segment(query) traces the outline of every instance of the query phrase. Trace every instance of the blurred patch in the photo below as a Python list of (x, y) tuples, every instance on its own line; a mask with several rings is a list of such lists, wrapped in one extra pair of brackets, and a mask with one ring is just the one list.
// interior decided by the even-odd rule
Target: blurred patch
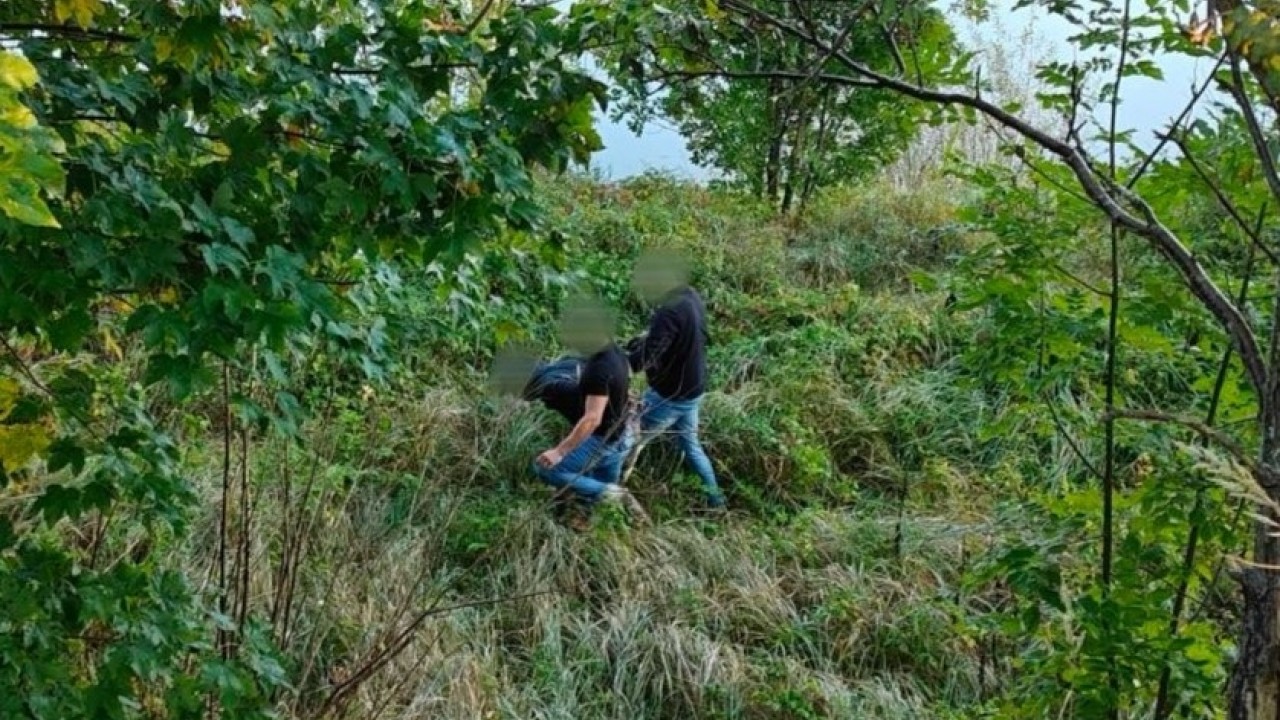
[(615, 324), (614, 314), (599, 299), (591, 296), (580, 295), (567, 302), (560, 320), (560, 337), (564, 347), (585, 355), (591, 355), (602, 349), (613, 340)]
[(658, 304), (667, 294), (688, 284), (689, 278), (689, 261), (683, 254), (673, 249), (665, 248), (650, 248), (642, 253), (636, 263), (632, 279), (632, 286), (637, 295), (647, 303)]
[(520, 396), (531, 379), (539, 361), (539, 357), (532, 347), (524, 344), (512, 344), (500, 348), (496, 354), (490, 370), (488, 382), (489, 391), (499, 396)]

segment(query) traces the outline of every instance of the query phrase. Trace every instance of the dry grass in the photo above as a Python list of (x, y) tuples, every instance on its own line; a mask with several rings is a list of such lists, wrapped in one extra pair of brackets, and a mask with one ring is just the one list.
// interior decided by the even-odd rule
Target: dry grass
[[(434, 395), (401, 408), (390, 437), (377, 419), (357, 411), (344, 431), (369, 433), (324, 457), (309, 497), (282, 506), (280, 447), (261, 448), (256, 467), (251, 596), (256, 609), (266, 616), (274, 595), (285, 517), (304, 518), (308, 541), (299, 576), (297, 610), (283, 643), (298, 682), (280, 701), (286, 717), (312, 717), (329, 691), (423, 609), (494, 600), (431, 616), (415, 631), (401, 653), (358, 689), (342, 714), (352, 718), (451, 718), (930, 717), (933, 708), (962, 706), (978, 699), (975, 659), (948, 628), (966, 551), (981, 543), (983, 528), (944, 521), (947, 493), (931, 498), (928, 516), (912, 508), (903, 522), (903, 557), (894, 555), (896, 524), (890, 510), (872, 505), (858, 511), (808, 510), (776, 526), (745, 516), (710, 525), (686, 517), (635, 530), (602, 516), (589, 533), (576, 534), (555, 523), (546, 512), (544, 490), (527, 478), (494, 478), (494, 468), (516, 465), (534, 438), (546, 433), (542, 416), (514, 405), (462, 404), (459, 397)], [(211, 564), (212, 513), (188, 551), (203, 568)], [(205, 484), (214, 507), (218, 473)], [(316, 442), (320, 453), (336, 443)]]
[[(530, 457), (557, 432), (540, 409), (487, 397), (466, 377), (381, 391), (375, 397), (345, 398), (307, 430), (305, 448), (260, 442), (252, 453), (249, 599), (254, 615), (275, 619), (273, 635), (283, 648), (293, 686), (277, 699), (284, 718), (315, 718), (333, 692), (373, 660), (379, 664), (333, 714), (351, 718), (951, 718), (983, 701), (978, 658), (957, 627), (970, 609), (958, 588), (970, 558), (992, 537), (973, 425), (991, 410), (978, 395), (954, 388), (955, 325), (938, 312), (939, 298), (922, 294), (868, 294), (853, 285), (869, 270), (896, 283), (910, 253), (936, 250), (936, 238), (917, 233), (883, 257), (877, 196), (855, 206), (828, 205), (822, 228), (802, 228), (796, 244), (751, 214), (726, 212), (715, 195), (690, 193), (675, 210), (646, 198), (654, 183), (602, 198), (603, 208), (577, 206), (564, 220), (589, 228), (595, 243), (622, 254), (647, 241), (687, 246), (703, 270), (717, 276), (716, 386), (704, 406), (705, 440), (738, 511), (716, 524), (690, 518), (687, 506), (698, 490), (681, 484), (671, 452), (648, 450), (631, 484), (659, 522), (632, 529), (615, 513), (599, 512), (592, 530), (578, 535), (557, 524), (546, 511), (550, 493), (527, 475)], [(175, 562), (203, 568), (215, 567), (221, 475), (217, 452), (195, 462), (208, 511)], [(898, 200), (891, 224), (905, 228), (934, 227), (951, 217), (947, 206)], [(698, 242), (705, 233), (735, 242)]]

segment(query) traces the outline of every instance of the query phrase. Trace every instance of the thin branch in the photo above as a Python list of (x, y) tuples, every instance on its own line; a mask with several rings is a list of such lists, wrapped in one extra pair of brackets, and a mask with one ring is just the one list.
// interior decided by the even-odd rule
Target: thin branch
[(1074, 62), (1071, 67), (1071, 74), (1069, 96), (1071, 100), (1070, 107), (1070, 112), (1067, 118), (1065, 137), (1068, 142), (1074, 141), (1080, 146), (1079, 132), (1084, 123), (1078, 117), (1080, 108), (1084, 104), (1079, 65)]
[(1105, 290), (1096, 287), (1069, 271), (1059, 263), (1054, 263), (1052, 268), (1058, 272), (1083, 288), (1101, 297), (1110, 297), (1111, 293)]
[(477, 29), (479, 25), (489, 13), (494, 3), (494, 0), (485, 0), (485, 3), (472, 20), (467, 24), (463, 30), (463, 35), (469, 35)]
[(1240, 68), (1240, 59), (1232, 53), (1231, 64), (1233, 82), (1227, 85), (1228, 90), (1235, 99), (1242, 113), (1251, 140), (1262, 167), (1267, 184), (1275, 198), (1280, 201), (1280, 173), (1277, 169), (1271, 150), (1252, 102), (1247, 96), (1245, 79)]
[(1280, 487), (1280, 474), (1259, 464), (1250, 455), (1233, 437), (1199, 420), (1174, 415), (1154, 410), (1130, 409), (1118, 409), (1104, 415), (1104, 420), (1108, 418), (1179, 425), (1193, 431), (1203, 439), (1216, 445), (1229, 454), (1233, 460), (1253, 472), (1263, 486), (1268, 489)]
[(0, 334), (0, 344), (5, 350), (19, 370), (34, 386), (50, 397), (56, 397), (53, 391), (37, 377), (20, 355), (17, 350), (7, 339), (3, 334)]
[(864, 87), (876, 87), (875, 83), (840, 75), (823, 73), (816, 74), (784, 71), (735, 71), (719, 68), (707, 70), (679, 70), (658, 67), (654, 77), (664, 79), (671, 77), (685, 79), (708, 78), (718, 78), (756, 80), (787, 79), (806, 81), (814, 78), (840, 85)]
[(1067, 443), (1071, 450), (1085, 467), (1088, 472), (1098, 478), (1103, 477), (1102, 473), (1092, 462), (1076, 442), (1058, 415), (1055, 403), (1046, 393), (1045, 398), (1046, 406), (1049, 410), (1051, 418), (1060, 434)]
[(1221, 207), (1228, 214), (1243, 233), (1273, 264), (1280, 265), (1280, 257), (1263, 242), (1260, 231), (1255, 231), (1252, 225), (1243, 218), (1235, 205), (1207, 171), (1194, 156), (1181, 136), (1171, 136), (1171, 140), (1179, 149), (1196, 173), (1213, 194)]
[(835, 52), (840, 51), (844, 46), (861, 16), (862, 12), (869, 6), (874, 7), (871, 0), (866, 0), (859, 8), (852, 13), (852, 17), (839, 33), (829, 49), (824, 54), (813, 66), (813, 71), (809, 74), (808, 78), (794, 88), (790, 92), (798, 92), (813, 82), (821, 74), (821, 70), (831, 59)]
[(140, 41), (139, 37), (116, 32), (82, 28), (74, 26), (39, 23), (23, 23), (0, 23), (0, 33), (11, 33), (15, 32), (26, 33), (40, 32), (47, 33), (52, 36), (63, 36), (80, 40), (86, 40), (133, 43)]
[(904, 76), (909, 72), (904, 58), (896, 40), (893, 35), (893, 29), (883, 21), (881, 7), (875, 6), (873, 10), (877, 20), (878, 27), (889, 50), (899, 73)]
[[(222, 490), (220, 504), (218, 535), (218, 605), (219, 613), (224, 619), (228, 617), (227, 561), (231, 480), (232, 413), (230, 395), (230, 365), (224, 361), (222, 394), (223, 424)], [(223, 659), (229, 659), (231, 651), (227, 632), (220, 625), (216, 632), (218, 649)]]
[[(0, 332), (0, 344), (21, 373), (39, 390), (52, 399), (56, 401), (58, 396), (53, 389), (39, 379), (23, 358), (5, 336), (3, 332)], [(73, 418), (80, 423), (89, 436), (101, 442), (103, 438), (94, 426), (90, 418), (82, 408), (63, 406), (61, 407)]]
[[(1191, 252), (1176, 235), (1160, 222), (1148, 204), (1130, 191), (1098, 174), (1082, 152), (993, 103), (964, 93), (936, 90), (888, 76), (872, 69), (843, 52), (837, 50), (833, 57), (859, 78), (872, 82), (876, 86), (925, 102), (966, 107), (979, 111), (1059, 157), (1072, 170), (1086, 194), (1110, 219), (1148, 241), (1178, 270), (1189, 289), (1223, 326), (1234, 343), (1248, 374), (1251, 383), (1260, 394), (1267, 389), (1267, 372), (1258, 341), (1242, 312), (1217, 285)], [(747, 14), (800, 40), (820, 47), (827, 47), (824, 42), (796, 26), (739, 0), (722, 0), (722, 7)], [(1137, 210), (1136, 214), (1122, 206), (1117, 195)]]
[[(334, 67), (329, 72), (334, 75), (346, 77), (379, 77), (389, 69), (388, 67), (374, 68), (354, 68)], [(445, 70), (466, 69), (478, 67), (475, 63), (467, 62), (452, 62), (450, 63), (425, 64), (414, 65), (407, 69), (416, 71), (431, 70)]]
[[(1014, 146), (1014, 154), (1021, 164), (1044, 182), (1063, 194), (1077, 201), (1087, 205), (1093, 203), (1090, 199), (1079, 192), (1065, 185), (1057, 179), (1048, 174), (1043, 168), (1033, 162), (1021, 146), (1014, 145), (1012, 141), (1004, 137), (1004, 128), (997, 125), (988, 127), (999, 135), (1001, 142)], [(992, 122), (990, 118), (985, 118), (988, 123)]]
[(1146, 154), (1138, 168), (1125, 184), (1128, 188), (1132, 189), (1154, 163), (1156, 159), (1169, 141), (1169, 136), (1180, 131), (1181, 126), (1190, 116), (1204, 94), (1214, 82), (1216, 73), (1226, 60), (1226, 54), (1219, 56), (1215, 64), (1199, 87), (1195, 89), (1189, 101), (1170, 125), (1169, 129), (1165, 134), (1157, 133), (1157, 144), (1150, 153)]

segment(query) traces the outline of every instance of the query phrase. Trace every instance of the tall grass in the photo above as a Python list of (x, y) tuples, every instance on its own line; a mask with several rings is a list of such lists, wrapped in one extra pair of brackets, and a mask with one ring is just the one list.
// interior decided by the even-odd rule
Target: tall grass
[[(282, 649), (293, 687), (277, 699), (284, 717), (311, 718), (323, 711), (350, 718), (949, 718), (985, 702), (985, 657), (971, 642), (966, 618), (985, 612), (985, 601), (962, 590), (967, 565), (993, 538), (988, 481), (1020, 447), (1015, 440), (980, 439), (977, 427), (1003, 410), (990, 399), (957, 383), (957, 356), (969, 340), (964, 320), (944, 312), (940, 296), (911, 289), (911, 272), (939, 268), (964, 241), (948, 205), (924, 191), (907, 196), (874, 189), (829, 196), (801, 227), (774, 222), (751, 201), (650, 177), (619, 187), (568, 179), (547, 186), (556, 224), (571, 236), (570, 257), (588, 267), (592, 282), (621, 294), (629, 260), (646, 245), (665, 244), (689, 251), (711, 313), (713, 384), (704, 409), (704, 441), (730, 496), (733, 514), (714, 523), (689, 514), (699, 492), (669, 447), (646, 450), (631, 485), (659, 522), (636, 529), (605, 507), (588, 533), (571, 533), (547, 513), (551, 493), (528, 476), (528, 462), (564, 429), (542, 409), (488, 396), (475, 369), (409, 376), (376, 392), (339, 397), (303, 431), (304, 442), (260, 439), (248, 456), (251, 517), (235, 521), (245, 529), (250, 602)], [(215, 561), (221, 469), (213, 452), (191, 454), (209, 512), (171, 562), (211, 569)], [(639, 326), (645, 310), (626, 300), (624, 325)], [(411, 367), (439, 366), (427, 347)], [(360, 683), (349, 682), (374, 660), (379, 667)], [(353, 689), (332, 703), (336, 688)]]

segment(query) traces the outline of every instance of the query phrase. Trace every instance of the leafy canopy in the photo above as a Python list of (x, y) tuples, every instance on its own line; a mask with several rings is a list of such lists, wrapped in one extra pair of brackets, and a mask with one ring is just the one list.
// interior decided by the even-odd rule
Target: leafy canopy
[[(179, 400), (201, 394), (238, 370), (254, 370), (253, 359), (336, 349), (373, 374), (383, 335), (347, 324), (346, 279), (371, 262), (450, 260), (504, 228), (534, 229), (540, 221), (528, 174), (534, 164), (558, 170), (600, 148), (590, 117), (605, 88), (573, 65), (592, 23), (562, 18), (554, 8), (498, 5), (475, 17), (466, 3), (347, 0), (154, 2), (150, 0), (12, 0), (0, 6), (0, 334), (4, 363), (0, 383), (0, 497), (0, 602), (8, 608), (0, 626), (0, 716), (123, 717), (127, 708), (160, 701), (174, 717), (203, 717), (206, 693), (216, 693), (222, 711), (247, 716), (283, 678), (248, 624), (217, 619), (240, 652), (211, 646), (212, 624), (183, 574), (157, 571), (144, 552), (110, 561), (59, 528), (99, 519), (153, 538), (185, 533), (193, 501), (176, 443), (158, 419), (153, 387)], [(239, 418), (297, 428), (298, 399), (283, 392), (230, 398)], [(147, 359), (141, 384), (97, 360), (128, 347)]]
[[(924, 115), (920, 107), (854, 82), (831, 82), (831, 72), (838, 69), (830, 53), (766, 23), (744, 22), (714, 2), (690, 1), (657, 6), (647, 3), (610, 3), (595, 10), (612, 15), (620, 41), (603, 55), (625, 101), (617, 107), (639, 125), (656, 115), (671, 119), (686, 139), (695, 162), (721, 170), (728, 179), (788, 209), (794, 199), (804, 200), (817, 188), (863, 177), (894, 159), (914, 137)], [(805, 1), (764, 3), (781, 17), (811, 26), (833, 29), (841, 51), (885, 72), (908, 68), (920, 78), (935, 79), (958, 51), (952, 31), (941, 12), (923, 3), (878, 4)]]

